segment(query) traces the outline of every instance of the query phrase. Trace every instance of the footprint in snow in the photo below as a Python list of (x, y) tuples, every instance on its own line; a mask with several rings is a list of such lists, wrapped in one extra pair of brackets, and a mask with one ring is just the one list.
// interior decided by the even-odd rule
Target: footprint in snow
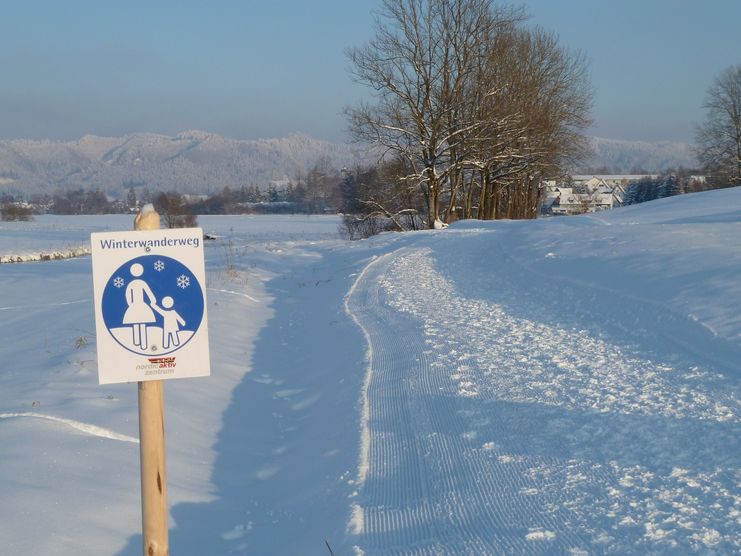
[(241, 524), (235, 525), (232, 529), (221, 534), (221, 537), (223, 540), (230, 541), (241, 539), (246, 533), (252, 529), (252, 522), (248, 522), (247, 524)]

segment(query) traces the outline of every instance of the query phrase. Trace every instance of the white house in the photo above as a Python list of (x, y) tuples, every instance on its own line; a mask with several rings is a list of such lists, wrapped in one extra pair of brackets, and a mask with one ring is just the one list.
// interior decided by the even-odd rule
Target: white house
[(548, 215), (559, 215), (580, 214), (610, 209), (622, 205), (626, 189), (630, 183), (649, 177), (653, 179), (657, 176), (631, 175), (576, 175), (567, 180), (549, 180), (544, 182), (541, 209), (541, 214)]
[(555, 187), (549, 191), (541, 207), (541, 213), (545, 214), (558, 215), (580, 214), (613, 208), (614, 204), (614, 195), (610, 192), (605, 193), (596, 191), (591, 193), (578, 192), (570, 187)]

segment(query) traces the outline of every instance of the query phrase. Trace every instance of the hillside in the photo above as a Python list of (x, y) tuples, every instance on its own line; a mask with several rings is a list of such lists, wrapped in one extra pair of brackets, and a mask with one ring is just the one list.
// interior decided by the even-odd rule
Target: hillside
[[(298, 134), (276, 139), (238, 140), (200, 131), (185, 131), (173, 137), (148, 133), (140, 133), (119, 137), (102, 137), (87, 135), (76, 141), (52, 141), (8, 140), (0, 141), (0, 190), (14, 194), (54, 193), (60, 189), (100, 189), (113, 197), (124, 198), (129, 186), (146, 187), (152, 190), (178, 190), (184, 193), (208, 194), (226, 187), (237, 189), (244, 185), (258, 185), (265, 188), (270, 182), (281, 183), (305, 175), (312, 166), (323, 159), (334, 169), (372, 162), (374, 158), (357, 146), (333, 143)], [(692, 167), (696, 166), (690, 145), (682, 143), (621, 141), (594, 137), (589, 140), (594, 154), (572, 173), (579, 173), (605, 168), (610, 173), (626, 173), (635, 169), (658, 174), (667, 168)]]
[(362, 150), (346, 144), (336, 144), (316, 139), (303, 134), (295, 134), (279, 139), (237, 140), (199, 131), (185, 131), (174, 137), (147, 133), (139, 133), (122, 137), (100, 137), (88, 135), (75, 142), (14, 140), (0, 141), (0, 188), (13, 194), (54, 193), (57, 189), (99, 188), (113, 197), (122, 197), (130, 186), (147, 187), (153, 190), (178, 190), (185, 193), (209, 193), (227, 187), (234, 188), (254, 184), (264, 186), (271, 182), (282, 182), (303, 175), (320, 160), (325, 160), (334, 168), (351, 167), (365, 160)]
[(574, 173), (591, 173), (597, 170), (602, 170), (598, 173), (619, 174), (642, 173), (658, 174), (668, 169), (696, 168), (698, 164), (691, 145), (687, 143), (664, 141), (657, 142), (616, 140), (591, 136), (589, 144), (593, 154), (585, 160)]

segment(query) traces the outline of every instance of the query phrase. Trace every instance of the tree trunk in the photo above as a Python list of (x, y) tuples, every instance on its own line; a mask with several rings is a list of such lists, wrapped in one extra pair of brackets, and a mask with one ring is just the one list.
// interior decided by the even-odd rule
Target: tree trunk
[(450, 197), (446, 211), (444, 220), (449, 223), (454, 220), (457, 219), (455, 215), (456, 207), (458, 203), (458, 198), (462, 183), (461, 182), (461, 174), (458, 170), (454, 170), (449, 173), (450, 193)]
[(439, 190), (436, 182), (433, 178), (428, 184), (427, 197), (428, 225), (428, 229), (434, 229), (435, 225), (435, 221), (439, 219)]
[(500, 206), (501, 184), (495, 181), (493, 189), (491, 212), (491, 219), (501, 219)]
[(488, 219), (488, 209), (490, 204), (489, 195), (490, 197), (489, 186), (489, 172), (486, 170), (482, 170), (481, 175), (481, 190), (479, 196), (479, 206), (477, 216), (478, 219), (484, 220)]
[(468, 188), (466, 191), (464, 188), (464, 209), (463, 218), (468, 219), (473, 218), (473, 212), (474, 194), (476, 186), (476, 181), (474, 177), (474, 173), (470, 171), (470, 176)]

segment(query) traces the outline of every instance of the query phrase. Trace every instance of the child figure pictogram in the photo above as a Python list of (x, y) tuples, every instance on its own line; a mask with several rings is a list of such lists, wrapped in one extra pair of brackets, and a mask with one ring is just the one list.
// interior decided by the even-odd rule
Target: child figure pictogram
[(180, 326), (184, 326), (186, 322), (177, 312), (176, 310), (172, 309), (174, 302), (173, 298), (169, 296), (164, 296), (161, 301), (164, 309), (160, 307), (155, 303), (150, 304), (152, 308), (163, 317), (162, 340), (162, 348), (167, 350), (170, 346), (172, 340), (172, 345), (177, 346), (180, 344), (178, 333)]

